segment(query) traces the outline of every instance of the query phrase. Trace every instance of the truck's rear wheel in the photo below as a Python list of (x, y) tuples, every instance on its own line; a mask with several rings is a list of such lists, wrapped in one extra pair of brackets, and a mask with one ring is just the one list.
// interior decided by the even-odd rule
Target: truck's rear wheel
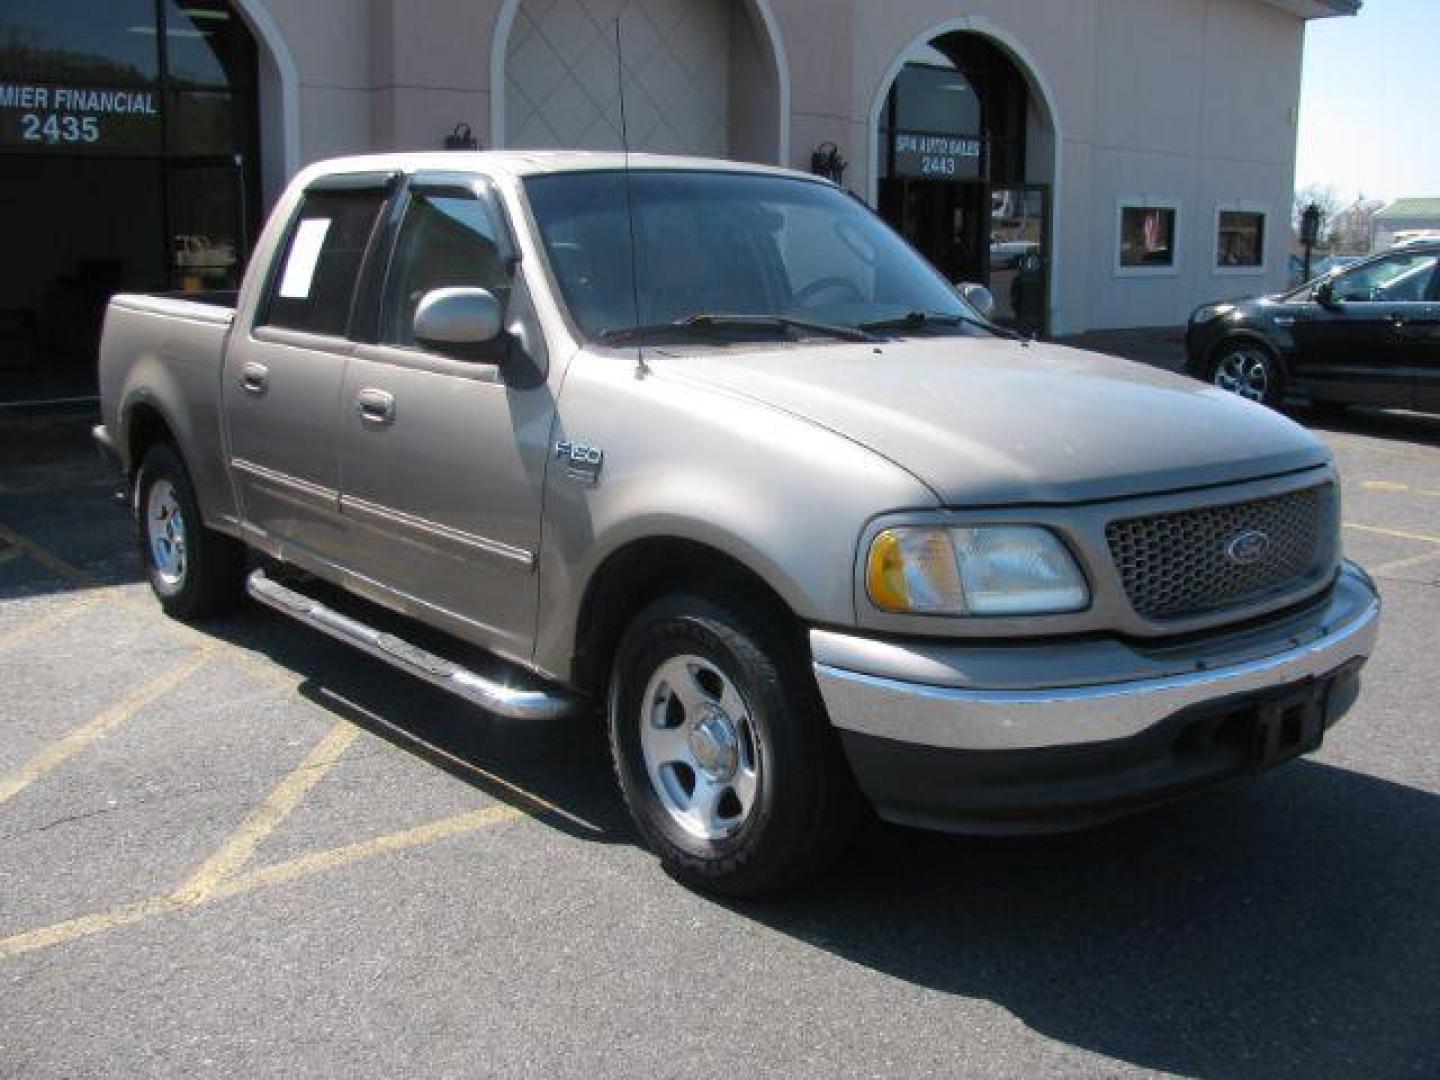
[(137, 475), (134, 506), (138, 542), (153, 592), (168, 615), (187, 620), (221, 613), (235, 606), (242, 594), (246, 561), (245, 549), (238, 541), (204, 527), (190, 478), (177, 452), (169, 444), (158, 444), (146, 452)]
[(858, 794), (802, 656), (759, 604), (697, 595), (676, 595), (653, 603), (629, 626), (617, 653), (609, 700), (609, 729), (612, 754), (624, 798), (644, 839), (672, 874), (694, 888), (737, 896), (775, 891), (816, 873), (844, 848), (857, 818)]

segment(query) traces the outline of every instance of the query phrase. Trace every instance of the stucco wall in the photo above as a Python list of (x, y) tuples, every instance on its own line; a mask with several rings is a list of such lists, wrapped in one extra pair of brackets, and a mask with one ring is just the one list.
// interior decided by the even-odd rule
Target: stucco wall
[[(781, 43), (789, 96), (787, 163), (804, 169), (816, 144), (834, 140), (850, 163), (845, 184), (862, 194), (873, 191), (872, 114), (888, 89), (888, 78), (907, 46), (937, 31), (967, 28), (992, 35), (1028, 65), (1038, 100), (1049, 94), (1059, 135), (1054, 164), (1032, 160), (1032, 178), (1055, 184), (1052, 326), (1055, 331), (1179, 323), (1195, 303), (1215, 296), (1276, 288), (1284, 284), (1304, 22), (1260, 0), (782, 0), (729, 0), (747, 7), (753, 24), (773, 23)], [(252, 9), (263, 6), (292, 59), (298, 133), (294, 165), (326, 156), (375, 149), (435, 148), (456, 122), (467, 122), (484, 145), (495, 145), (492, 67), (498, 23), (508, 25), (515, 4), (506, 0), (241, 0)], [(1179, 265), (1171, 275), (1137, 278), (1116, 274), (1117, 201), (1129, 195), (1179, 204)], [(1256, 275), (1217, 274), (1213, 266), (1216, 207), (1230, 202), (1268, 209), (1265, 273)], [(729, 120), (731, 151), (755, 158), (778, 143), (774, 118), (762, 118), (753, 101), (737, 106), (732, 96)], [(1031, 134), (1033, 160), (1049, 133)], [(583, 0), (620, 9), (626, 0)]]

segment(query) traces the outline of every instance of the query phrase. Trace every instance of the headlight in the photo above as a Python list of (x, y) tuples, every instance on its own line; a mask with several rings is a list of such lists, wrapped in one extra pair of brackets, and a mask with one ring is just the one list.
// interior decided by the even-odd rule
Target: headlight
[(1040, 526), (991, 525), (950, 529), (920, 526), (888, 528), (873, 539), (866, 561), (866, 588), (871, 600), (879, 610), (898, 613), (948, 615), (1012, 616), (1071, 612), (1087, 608), (1090, 598), (1086, 580), (1068, 550), (1055, 534)]
[(1209, 322), (1228, 314), (1235, 309), (1235, 304), (1212, 304), (1200, 307), (1193, 314), (1190, 321), (1194, 324), (1200, 324)]

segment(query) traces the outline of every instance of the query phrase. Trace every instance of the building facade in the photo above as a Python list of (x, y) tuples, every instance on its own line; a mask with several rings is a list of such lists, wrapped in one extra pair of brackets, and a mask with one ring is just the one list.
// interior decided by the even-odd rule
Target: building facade
[(1206, 298), (1284, 286), (1305, 21), (1355, 11), (1355, 0), (596, 0), (7, 0), (0, 19), (0, 204), (19, 231), (0, 275), (0, 356), (63, 351), (93, 333), (96, 299), (115, 289), (213, 289), (233, 286), (264, 210), (298, 167), (317, 158), (367, 151), (455, 146), (619, 148), (621, 86), (631, 149), (727, 156), (826, 172), (875, 207), (953, 279), (990, 283), (1006, 320), (1045, 333), (1177, 323)]
[(1393, 201), (1375, 214), (1371, 220), (1371, 251), (1379, 251), (1411, 237), (1426, 236), (1440, 236), (1440, 198), (1402, 198)]

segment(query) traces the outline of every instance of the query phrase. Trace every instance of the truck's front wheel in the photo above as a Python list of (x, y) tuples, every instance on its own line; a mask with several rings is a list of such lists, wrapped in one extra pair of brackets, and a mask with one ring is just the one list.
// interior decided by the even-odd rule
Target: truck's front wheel
[(767, 610), (745, 600), (681, 594), (655, 602), (635, 619), (619, 645), (609, 700), (609, 732), (613, 758), (625, 800), (644, 839), (673, 875), (695, 888), (737, 896), (775, 891), (815, 873), (842, 851), (857, 818), (858, 795), (803, 658)]
[(238, 541), (204, 527), (190, 478), (177, 452), (167, 444), (159, 444), (148, 449), (140, 466), (135, 488), (135, 514), (138, 542), (153, 592), (167, 614), (184, 620), (222, 613), (234, 606), (242, 595), (246, 559), (244, 547)]

